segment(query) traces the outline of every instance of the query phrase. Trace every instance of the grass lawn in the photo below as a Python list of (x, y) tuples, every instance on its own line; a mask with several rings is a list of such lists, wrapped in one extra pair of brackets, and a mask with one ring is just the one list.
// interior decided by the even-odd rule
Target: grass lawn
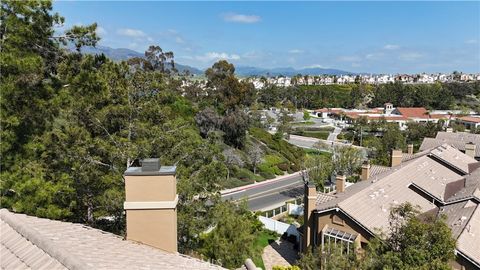
[(312, 125), (316, 123), (313, 121), (305, 121), (303, 122), (293, 122), (292, 125)]
[(269, 243), (278, 239), (280, 237), (274, 232), (266, 230), (265, 230), (260, 233), (260, 234), (257, 238), (255, 244), (254, 242), (255, 248), (255, 255), (252, 259), (256, 266), (265, 269), (264, 263), (262, 258), (261, 256), (265, 247), (269, 245)]
[(304, 136), (308, 137), (312, 137), (325, 140), (328, 138), (330, 132), (326, 131), (305, 131), (304, 134)]
[(316, 155), (324, 156), (329, 158), (333, 155), (331, 153), (317, 150), (313, 149), (309, 149), (305, 148), (304, 150), (306, 154), (311, 156)]
[(328, 131), (323, 130), (317, 131), (316, 131), (296, 130), (291, 133), (293, 134), (303, 136), (316, 138), (326, 140), (328, 137), (330, 132)]

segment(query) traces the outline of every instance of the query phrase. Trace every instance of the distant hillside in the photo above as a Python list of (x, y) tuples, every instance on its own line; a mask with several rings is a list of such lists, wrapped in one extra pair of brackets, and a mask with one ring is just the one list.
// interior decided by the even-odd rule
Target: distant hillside
[(273, 68), (269, 69), (253, 67), (243, 66), (237, 66), (236, 71), (237, 75), (244, 76), (276, 76), (280, 75), (289, 76), (293, 76), (298, 74), (305, 75), (353, 75), (356, 73), (336, 69), (314, 68), (295, 69), (291, 67), (279, 68)]
[[(312, 68), (296, 69), (291, 67), (269, 68), (263, 68), (248, 66), (236, 66), (236, 74), (239, 76), (276, 76), (281, 75), (288, 76), (292, 76), (300, 74), (305, 75), (355, 75), (355, 73), (336, 69), (316, 68)], [(138, 52), (127, 48), (113, 48), (105, 46), (99, 46), (95, 47), (83, 47), (82, 52), (89, 54), (103, 54), (115, 61), (120, 61), (135, 57), (144, 57), (143, 53)], [(176, 63), (177, 69), (181, 72), (188, 71), (192, 74), (200, 75), (205, 74), (203, 70), (193, 67)], [(74, 50), (72, 46), (71, 50)]]
[[(135, 57), (143, 57), (145, 54), (130, 49), (124, 48), (114, 48), (103, 46), (97, 46), (95, 47), (82, 47), (82, 52), (88, 54), (104, 54), (111, 59), (115, 61), (120, 61)], [(180, 73), (188, 70), (192, 74), (196, 74), (198, 75), (203, 74), (203, 71), (194, 67), (189, 66), (176, 63), (176, 67)]]

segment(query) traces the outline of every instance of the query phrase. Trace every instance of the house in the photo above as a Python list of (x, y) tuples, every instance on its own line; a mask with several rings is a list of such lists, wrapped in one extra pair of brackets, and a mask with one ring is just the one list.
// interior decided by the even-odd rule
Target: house
[(456, 119), (457, 122), (464, 125), (466, 128), (471, 130), (473, 129), (480, 128), (480, 116), (464, 116)]
[(393, 206), (408, 202), (419, 207), (422, 213), (430, 213), (437, 216), (446, 214), (448, 224), (456, 241), (457, 260), (450, 263), (453, 269), (479, 269), (480, 262), (480, 163), (451, 146), (445, 144), (414, 154), (405, 154), (398, 150), (392, 151), (391, 167), (374, 166), (367, 162), (362, 165), (361, 181), (347, 187), (344, 176), (336, 176), (337, 190), (334, 194), (317, 193), (315, 186), (306, 185), (305, 190), (304, 225), (302, 235), (302, 250), (314, 246), (321, 248), (331, 241), (335, 241), (336, 245), (342, 245), (347, 252), (356, 252), (355, 248), (364, 250), (373, 236), (389, 232), (389, 212)]
[(0, 210), (1, 241), (0, 250), (0, 269), (7, 269), (224, 269), (219, 266), (177, 253), (177, 231), (176, 206), (178, 199), (176, 191), (175, 167), (160, 166), (158, 159), (147, 159), (142, 162), (142, 167), (130, 167), (125, 173), (126, 200), (124, 206), (126, 213), (126, 239), (85, 225), (39, 218), (11, 212), (5, 209)]
[[(398, 124), (401, 130), (405, 130), (409, 121), (424, 123), (429, 122), (437, 123), (439, 120), (443, 120), (447, 122), (453, 117), (447, 114), (441, 113), (436, 114), (430, 113), (423, 107), (399, 107), (395, 108), (392, 103), (385, 103), (384, 108), (376, 108), (365, 110), (352, 110), (342, 109), (338, 116), (345, 115), (347, 119), (347, 122), (352, 122), (364, 116), (368, 122), (375, 121), (385, 120), (386, 122)], [(335, 112), (331, 113), (335, 115)]]
[(424, 138), (419, 150), (422, 151), (445, 144), (448, 144), (454, 147), (460, 151), (480, 161), (480, 134), (474, 134), (463, 132), (438, 132), (435, 138)]

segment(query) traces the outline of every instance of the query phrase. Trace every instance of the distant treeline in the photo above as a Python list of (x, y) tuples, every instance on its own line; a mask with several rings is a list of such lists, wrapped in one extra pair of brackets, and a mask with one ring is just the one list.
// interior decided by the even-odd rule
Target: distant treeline
[(267, 107), (273, 106), (286, 105), (302, 108), (313, 109), (328, 107), (359, 108), (366, 107), (381, 107), (387, 102), (393, 103), (396, 107), (424, 107), (428, 109), (472, 109), (480, 112), (480, 83), (460, 83), (456, 82), (452, 83), (418, 84), (405, 84), (397, 82), (388, 84), (374, 85), (359, 84), (333, 85), (300, 86), (284, 87), (270, 86), (259, 91), (258, 96), (258, 101), (262, 103)]

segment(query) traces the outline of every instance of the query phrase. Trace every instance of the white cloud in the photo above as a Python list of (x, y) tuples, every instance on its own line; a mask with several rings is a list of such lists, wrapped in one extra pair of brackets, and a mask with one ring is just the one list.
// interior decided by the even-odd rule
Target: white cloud
[(96, 28), (96, 34), (100, 36), (103, 36), (107, 34), (107, 32), (103, 27), (99, 26)]
[(231, 13), (227, 13), (222, 15), (223, 19), (228, 22), (247, 23), (255, 23), (260, 21), (261, 19), (261, 17), (256, 15), (250, 15)]
[(370, 53), (365, 55), (365, 59), (370, 60), (377, 60), (381, 59), (386, 55), (382, 52), (372, 52), (374, 53)]
[(178, 44), (185, 44), (186, 42), (185, 38), (176, 30), (172, 29), (169, 29), (165, 31), (160, 33), (160, 36), (165, 39), (171, 40)]
[(139, 38), (144, 37), (147, 35), (142, 31), (137, 29), (125, 28), (121, 28), (123, 29), (118, 29), (117, 32), (119, 35), (128, 36), (126, 37)]
[(398, 58), (401, 60), (410, 61), (414, 61), (419, 59), (423, 57), (423, 54), (415, 52), (408, 52), (400, 54)]
[(388, 44), (383, 47), (385, 50), (396, 50), (400, 48), (400, 46), (398, 45), (392, 44)]
[(341, 56), (337, 59), (340, 61), (349, 62), (354, 62), (362, 60), (359, 58), (361, 57), (355, 56)]
[(292, 54), (298, 54), (303, 53), (303, 50), (297, 49), (294, 49), (287, 51)]
[(311, 65), (303, 67), (303, 68), (307, 69), (312, 68), (327, 68), (329, 67), (322, 65), (318, 64), (315, 64)]
[(209, 62), (223, 59), (224, 60), (239, 60), (241, 57), (239, 55), (235, 54), (230, 54), (222, 52), (223, 53), (215, 52), (208, 52), (203, 55), (195, 56), (194, 58), (199, 61), (205, 62)]
[(478, 42), (478, 40), (474, 39), (469, 39), (471, 40), (466, 40), (465, 43), (468, 44), (477, 44)]

